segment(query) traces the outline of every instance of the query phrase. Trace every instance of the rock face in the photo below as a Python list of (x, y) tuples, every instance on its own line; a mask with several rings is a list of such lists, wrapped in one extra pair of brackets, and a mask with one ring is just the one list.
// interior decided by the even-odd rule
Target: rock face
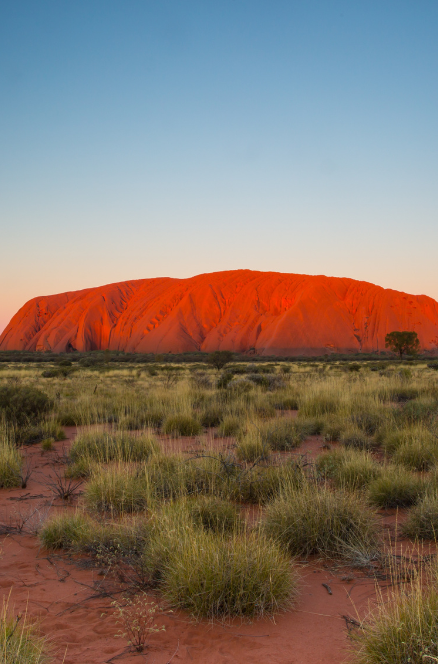
[(238, 270), (199, 275), (188, 279), (160, 278), (130, 281), (79, 291), (32, 299), (17, 312), (0, 338), (0, 350), (49, 350), (61, 352), (71, 349), (82, 351), (108, 348), (130, 352), (155, 353), (202, 351), (210, 352), (220, 348), (243, 352), (253, 349), (260, 355), (317, 355), (329, 352), (370, 352), (384, 349), (385, 334), (394, 330), (416, 330), (423, 350), (438, 351), (438, 303), (425, 295), (416, 296), (382, 288), (369, 283), (342, 278)]

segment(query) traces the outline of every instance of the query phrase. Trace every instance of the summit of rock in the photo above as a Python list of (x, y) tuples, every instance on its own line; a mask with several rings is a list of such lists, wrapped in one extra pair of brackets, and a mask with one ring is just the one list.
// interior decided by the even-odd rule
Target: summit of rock
[(411, 295), (353, 279), (243, 270), (201, 274), (187, 279), (159, 278), (129, 281), (55, 295), (32, 298), (14, 316), (0, 338), (0, 350), (29, 350), (62, 352), (71, 349), (81, 351), (109, 349), (131, 352), (152, 353), (228, 350), (244, 352), (254, 349), (259, 355), (313, 355), (331, 352), (373, 352), (385, 349), (385, 334), (394, 330), (416, 330), (423, 350), (438, 351), (438, 302), (424, 295)]

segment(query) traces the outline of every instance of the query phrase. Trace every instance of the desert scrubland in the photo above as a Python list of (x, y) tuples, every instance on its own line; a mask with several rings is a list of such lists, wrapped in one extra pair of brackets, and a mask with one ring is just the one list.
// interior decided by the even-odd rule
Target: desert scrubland
[(109, 355), (101, 353), (101, 363), (71, 361), (73, 355), (52, 363), (0, 363), (0, 586), (4, 598), (0, 630), (0, 661), (6, 664), (136, 662), (232, 662), (397, 664), (438, 661), (436, 532), (438, 528), (438, 374), (433, 361), (310, 361), (234, 362), (219, 369), (204, 363), (111, 363)]

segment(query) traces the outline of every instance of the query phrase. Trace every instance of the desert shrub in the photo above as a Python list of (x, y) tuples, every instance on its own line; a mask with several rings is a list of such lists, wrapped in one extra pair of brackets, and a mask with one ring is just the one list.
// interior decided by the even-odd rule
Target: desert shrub
[(350, 420), (354, 427), (356, 427), (368, 436), (372, 436), (376, 433), (378, 429), (385, 425), (393, 412), (384, 406), (376, 407), (372, 402), (365, 407), (356, 407), (350, 415)]
[(245, 472), (242, 472), (233, 478), (233, 483), (230, 487), (229, 497), (234, 500), (238, 500), (245, 503), (264, 504), (277, 496), (283, 491), (293, 488), (295, 489), (301, 486), (305, 480), (304, 472), (301, 463), (293, 460), (279, 465), (258, 465)]
[(348, 428), (342, 432), (340, 438), (340, 442), (346, 447), (348, 447), (363, 450), (370, 450), (375, 447), (375, 443), (373, 439), (357, 427)]
[(383, 508), (406, 507), (415, 504), (424, 493), (425, 489), (424, 481), (419, 477), (403, 468), (396, 466), (388, 466), (383, 468), (381, 474), (369, 484), (369, 498), (372, 504)]
[(80, 479), (85, 479), (90, 477), (93, 473), (99, 466), (99, 462), (89, 457), (79, 457), (76, 461), (72, 462), (70, 458), (65, 470), (65, 477), (71, 479), (71, 478)]
[(56, 441), (64, 440), (66, 437), (65, 432), (62, 426), (56, 422), (43, 422), (45, 423), (23, 426), (18, 428), (16, 432), (17, 442), (24, 445), (30, 445), (38, 443), (48, 438), (52, 438)]
[(223, 409), (216, 405), (211, 405), (206, 407), (205, 407), (200, 416), (200, 421), (202, 426), (207, 428), (216, 427), (220, 424), (223, 414)]
[(146, 509), (151, 501), (149, 489), (144, 477), (134, 468), (128, 465), (118, 464), (106, 468), (102, 466), (93, 473), (85, 488), (84, 495), (85, 505), (89, 510), (99, 512), (108, 512), (112, 514), (118, 514), (142, 511)]
[(384, 451), (389, 455), (395, 455), (400, 448), (407, 445), (411, 445), (428, 449), (434, 446), (436, 438), (421, 424), (412, 424), (398, 429), (386, 430), (379, 432), (378, 439), (381, 444)]
[(304, 439), (313, 435), (318, 435), (322, 433), (324, 428), (325, 423), (325, 419), (322, 417), (303, 417), (299, 412), (299, 416), (295, 421), (295, 425)]
[(30, 386), (2, 386), (0, 389), (0, 415), (3, 414), (7, 421), (19, 424), (25, 424), (37, 420), (52, 408), (53, 403), (45, 393), (34, 387)]
[(101, 463), (108, 463), (112, 461), (140, 461), (145, 460), (152, 454), (158, 452), (159, 448), (157, 442), (153, 436), (146, 434), (138, 436), (131, 435), (124, 432), (109, 433), (105, 432), (94, 431), (81, 434), (77, 436), (72, 445), (70, 451), (70, 458), (74, 463), (84, 458), (88, 458)]
[(187, 415), (175, 415), (169, 416), (164, 420), (162, 427), (162, 432), (165, 434), (169, 434), (175, 436), (194, 436), (200, 434), (202, 431), (202, 424), (196, 419)]
[(226, 537), (210, 532), (197, 531), (196, 533), (188, 533), (177, 543), (165, 570), (162, 584), (164, 596), (172, 605), (186, 610), (196, 617), (205, 617), (212, 618), (226, 616), (256, 617), (274, 613), (288, 606), (296, 593), (297, 575), (291, 568), (290, 562), (277, 545), (260, 534), (249, 535), (237, 534)]
[(363, 505), (363, 501), (355, 495), (342, 491), (333, 492), (326, 486), (320, 487), (307, 483), (297, 490), (293, 489), (285, 492), (268, 505), (265, 518), (265, 528), (267, 535), (277, 540), (293, 555), (321, 554), (349, 558), (356, 550), (369, 551), (374, 549), (378, 532), (374, 513)]
[(8, 603), (4, 599), (2, 609), (0, 615), (0, 660), (1, 664), (48, 664), (53, 661), (50, 655), (50, 650), (46, 639), (38, 634), (35, 624), (29, 623), (26, 614), (18, 618), (8, 608)]
[(269, 456), (271, 449), (268, 443), (265, 442), (258, 431), (252, 431), (248, 433), (241, 439), (236, 447), (236, 454), (239, 461), (243, 461), (251, 464), (259, 459), (265, 459)]
[(421, 500), (408, 511), (406, 522), (402, 524), (402, 534), (407, 537), (412, 538), (436, 540), (438, 535), (438, 493), (436, 489), (426, 494)]
[[(234, 377), (234, 373), (229, 371), (225, 371), (219, 378), (216, 383), (216, 387), (219, 389), (227, 389)], [(252, 386), (250, 384), (250, 390)]]
[(330, 442), (335, 442), (339, 441), (345, 429), (346, 425), (345, 419), (342, 417), (332, 415), (332, 416), (327, 417), (323, 427), (322, 433), (325, 441)]
[(282, 376), (277, 374), (267, 374), (251, 373), (253, 374), (248, 374), (247, 379), (262, 388), (271, 391), (284, 388), (285, 384), (284, 380)]
[(341, 448), (321, 455), (317, 458), (316, 465), (318, 471), (324, 478), (333, 480), (336, 486), (351, 489), (359, 489), (367, 485), (380, 474), (381, 468), (374, 460), (370, 454), (366, 452), (353, 449), (343, 449)]
[(206, 372), (198, 371), (194, 371), (191, 376), (190, 380), (193, 386), (198, 389), (210, 389), (212, 386), (211, 378)]
[(301, 428), (295, 424), (295, 421), (288, 418), (277, 418), (261, 425), (259, 429), (261, 440), (274, 451), (287, 451), (299, 446), (305, 437)]
[(122, 520), (93, 523), (93, 527), (83, 538), (81, 542), (81, 550), (85, 552), (97, 556), (100, 560), (110, 559), (110, 561), (128, 559), (132, 565), (133, 558), (139, 558), (148, 542), (151, 528), (148, 520), (144, 519), (125, 519)]
[(253, 408), (254, 413), (258, 418), (263, 419), (270, 419), (276, 417), (276, 412), (275, 408), (272, 403), (266, 400), (260, 400), (254, 403)]
[(428, 423), (438, 412), (438, 403), (435, 399), (428, 397), (423, 397), (410, 401), (404, 405), (399, 414), (399, 419), (412, 424), (415, 423)]
[(367, 622), (367, 627), (358, 638), (359, 648), (354, 660), (358, 664), (421, 664), (438, 661), (438, 596), (436, 580), (425, 579), (423, 584), (421, 578), (417, 578), (409, 585), (403, 584), (403, 588), (392, 593), (387, 598), (380, 597), (379, 605)]
[(0, 488), (13, 488), (21, 485), (21, 478), (22, 458), (17, 448), (14, 443), (12, 436), (8, 434), (6, 427), (0, 427)]
[[(280, 398), (278, 395), (273, 403), (274, 407), (278, 410), (298, 410), (299, 404), (298, 396), (288, 395)], [(288, 366), (283, 368), (289, 368)]]
[(397, 450), (392, 458), (395, 464), (400, 464), (409, 469), (419, 471), (426, 471), (431, 469), (436, 463), (438, 459), (438, 444), (434, 441), (428, 444), (420, 439), (403, 443)]
[(301, 417), (318, 417), (339, 412), (341, 404), (339, 398), (329, 393), (320, 392), (319, 394), (313, 394), (305, 395), (300, 398), (299, 407)]
[(390, 399), (395, 402), (400, 403), (405, 403), (412, 400), (416, 399), (419, 395), (419, 391), (417, 388), (409, 386), (399, 386), (401, 387), (396, 387), (390, 390)]
[(240, 512), (235, 505), (228, 501), (222, 500), (215, 496), (202, 496), (187, 501), (187, 509), (194, 524), (203, 528), (209, 531), (220, 533), (231, 532), (238, 529), (241, 525)]
[(240, 430), (241, 424), (241, 419), (236, 416), (230, 415), (226, 415), (222, 421), (219, 425), (218, 432), (219, 436), (227, 437), (236, 436)]
[(44, 451), (49, 451), (53, 450), (54, 446), (54, 442), (55, 442), (54, 438), (45, 438), (41, 443), (41, 449)]
[(185, 458), (179, 455), (155, 455), (144, 465), (143, 470), (145, 481), (152, 496), (158, 499), (174, 498), (187, 494), (188, 472), (189, 470)]
[(39, 533), (39, 537), (43, 546), (47, 549), (51, 550), (62, 549), (70, 549), (75, 548), (80, 549), (83, 544), (91, 535), (94, 529), (92, 522), (87, 516), (80, 512), (59, 514), (53, 517), (45, 523)]

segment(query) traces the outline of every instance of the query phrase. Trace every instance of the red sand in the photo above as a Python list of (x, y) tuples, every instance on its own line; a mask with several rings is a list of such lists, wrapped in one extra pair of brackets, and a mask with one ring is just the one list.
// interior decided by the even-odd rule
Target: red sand
[(239, 352), (254, 350), (258, 355), (273, 355), (322, 354), (328, 352), (367, 352), (384, 350), (385, 335), (394, 330), (413, 330), (417, 331), (422, 349), (434, 351), (438, 350), (438, 302), (424, 295), (414, 296), (353, 279), (238, 270), (200, 275), (187, 279), (159, 278), (125, 282), (79, 291), (32, 299), (17, 312), (0, 338), (0, 350), (49, 350), (61, 352), (74, 348), (80, 351), (106, 349), (151, 353), (175, 353), (227, 349)]
[[(192, 621), (188, 615), (178, 611), (162, 618), (167, 631), (152, 636), (148, 653), (134, 654), (126, 650), (124, 640), (113, 637), (118, 630), (112, 615), (111, 597), (99, 596), (102, 590), (119, 591), (122, 587), (115, 580), (99, 575), (100, 568), (89, 566), (89, 560), (51, 554), (41, 549), (35, 536), (15, 533), (1, 537), (0, 587), (4, 595), (11, 593), (11, 602), (17, 612), (23, 611), (28, 603), (29, 616), (41, 618), (41, 630), (49, 636), (55, 649), (57, 664), (101, 664), (114, 661), (129, 664), (140, 662), (156, 663), (251, 664), (262, 662), (273, 664), (339, 664), (349, 659), (349, 641), (345, 616), (357, 617), (356, 610), (363, 616), (371, 599), (375, 596), (373, 580), (358, 573), (335, 568), (334, 564), (321, 561), (299, 564), (301, 577), (300, 594), (295, 608), (270, 620), (259, 620), (250, 624), (235, 620), (226, 624)], [(25, 454), (34, 471), (26, 489), (0, 490), (0, 524), (14, 524), (20, 512), (26, 516), (35, 506), (49, 506), (53, 499), (47, 486), (47, 480), (52, 471), (54, 459), (69, 445), (68, 441), (57, 443), (55, 452), (41, 453), (40, 445), (26, 448)], [(50, 509), (72, 509), (55, 501)], [(329, 594), (323, 583), (328, 583), (333, 594)], [(316, 439), (309, 446), (309, 450), (320, 442)], [(69, 428), (70, 437), (75, 428)], [(150, 596), (160, 602), (159, 596)]]

